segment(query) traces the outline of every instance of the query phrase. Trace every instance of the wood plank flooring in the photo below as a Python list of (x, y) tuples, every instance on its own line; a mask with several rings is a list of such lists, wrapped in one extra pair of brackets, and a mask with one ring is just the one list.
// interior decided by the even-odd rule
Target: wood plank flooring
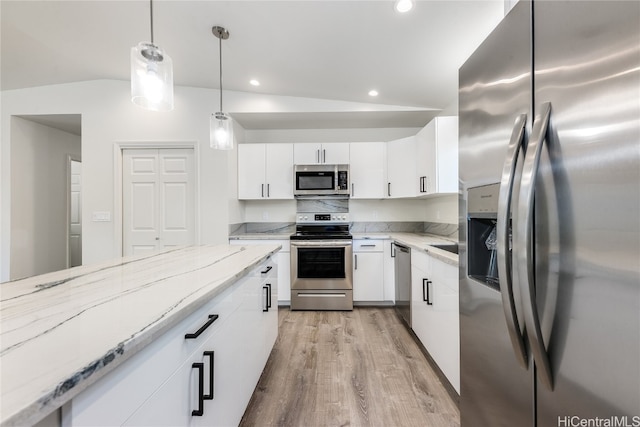
[(354, 308), (353, 312), (294, 311), (284, 308), (279, 311), (279, 337), (241, 422), (241, 426), (369, 426), (400, 427), (411, 426), (434, 427), (459, 427), (459, 410), (407, 330), (391, 308), (368, 308)]

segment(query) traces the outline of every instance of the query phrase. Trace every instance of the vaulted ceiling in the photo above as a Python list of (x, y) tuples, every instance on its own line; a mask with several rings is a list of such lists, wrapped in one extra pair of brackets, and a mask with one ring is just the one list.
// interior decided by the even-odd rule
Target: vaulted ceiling
[[(500, 0), (484, 1), (480, 0), (418, 1), (413, 11), (402, 15), (396, 13), (390, 0), (251, 1), (155, 0), (153, 6), (155, 42), (173, 58), (175, 85), (218, 88), (218, 40), (211, 34), (211, 26), (218, 25), (226, 27), (232, 36), (223, 42), (224, 90), (384, 104), (400, 106), (442, 109), (451, 104), (457, 95), (457, 69), (502, 18), (504, 1)], [(97, 79), (129, 79), (130, 47), (150, 39), (150, 2), (145, 0), (24, 1), (1, 0), (1, 80), (2, 90)], [(372, 88), (380, 93), (375, 99), (367, 94)], [(248, 83), (253, 78), (262, 84), (256, 88)]]

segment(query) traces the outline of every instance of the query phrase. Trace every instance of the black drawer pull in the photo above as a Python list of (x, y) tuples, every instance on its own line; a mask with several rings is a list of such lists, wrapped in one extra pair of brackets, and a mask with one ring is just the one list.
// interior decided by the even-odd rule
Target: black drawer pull
[(192, 410), (192, 416), (203, 416), (204, 398), (204, 363), (193, 363), (192, 368), (198, 369), (198, 384), (199, 382), (198, 390), (199, 388), (198, 395), (198, 402), (199, 402), (197, 410)]
[(272, 301), (271, 285), (272, 284), (268, 283), (263, 286), (263, 290), (266, 289), (267, 291), (265, 308), (263, 308), (263, 312), (268, 312), (269, 308), (271, 308), (272, 304)]
[(194, 333), (189, 333), (185, 334), (185, 339), (195, 339), (199, 337), (207, 328), (217, 320), (219, 316), (216, 314), (212, 314), (214, 315), (209, 315), (209, 320), (203, 325)]
[(214, 361), (215, 351), (204, 351), (203, 354), (204, 357), (210, 357), (209, 366), (209, 393), (204, 395), (203, 394), (203, 399), (208, 400), (214, 400)]
[(262, 271), (261, 274), (267, 274), (271, 269), (272, 271), (273, 266), (269, 266), (264, 270), (266, 271)]
[(423, 280), (423, 301), (427, 303), (427, 305), (433, 305), (433, 302), (431, 301), (429, 289), (429, 284), (433, 283), (433, 282), (426, 278), (424, 279)]

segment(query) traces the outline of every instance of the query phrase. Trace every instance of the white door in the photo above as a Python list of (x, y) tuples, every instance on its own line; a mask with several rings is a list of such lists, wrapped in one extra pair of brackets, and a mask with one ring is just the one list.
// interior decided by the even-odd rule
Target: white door
[(415, 137), (412, 136), (388, 142), (387, 148), (387, 161), (388, 169), (387, 198), (415, 197), (417, 185), (416, 172), (416, 152)]
[(292, 144), (282, 143), (276, 143), (274, 144), (266, 144), (266, 171), (265, 176), (267, 187), (267, 197), (274, 199), (293, 199), (293, 149)]
[(265, 144), (238, 144), (238, 198), (242, 200), (249, 199), (261, 199), (266, 197), (265, 181), (266, 151)]
[(69, 161), (70, 173), (70, 186), (69, 209), (69, 242), (68, 246), (69, 252), (69, 267), (73, 267), (82, 265), (82, 226), (81, 193), (81, 161), (71, 160)]
[(189, 245), (195, 243), (195, 206), (194, 175), (194, 155), (192, 149), (124, 149), (123, 154), (123, 255), (138, 254), (183, 245)]
[(351, 199), (383, 199), (386, 195), (387, 188), (385, 175), (386, 169), (386, 160), (385, 155), (386, 143), (382, 142), (375, 142), (371, 143), (350, 143), (350, 161)]

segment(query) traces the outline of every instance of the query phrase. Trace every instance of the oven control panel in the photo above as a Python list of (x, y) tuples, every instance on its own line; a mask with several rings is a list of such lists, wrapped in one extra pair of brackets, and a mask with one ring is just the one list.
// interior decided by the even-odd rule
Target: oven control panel
[(296, 213), (296, 223), (301, 224), (316, 224), (339, 223), (349, 223), (349, 214), (344, 212), (340, 213)]

